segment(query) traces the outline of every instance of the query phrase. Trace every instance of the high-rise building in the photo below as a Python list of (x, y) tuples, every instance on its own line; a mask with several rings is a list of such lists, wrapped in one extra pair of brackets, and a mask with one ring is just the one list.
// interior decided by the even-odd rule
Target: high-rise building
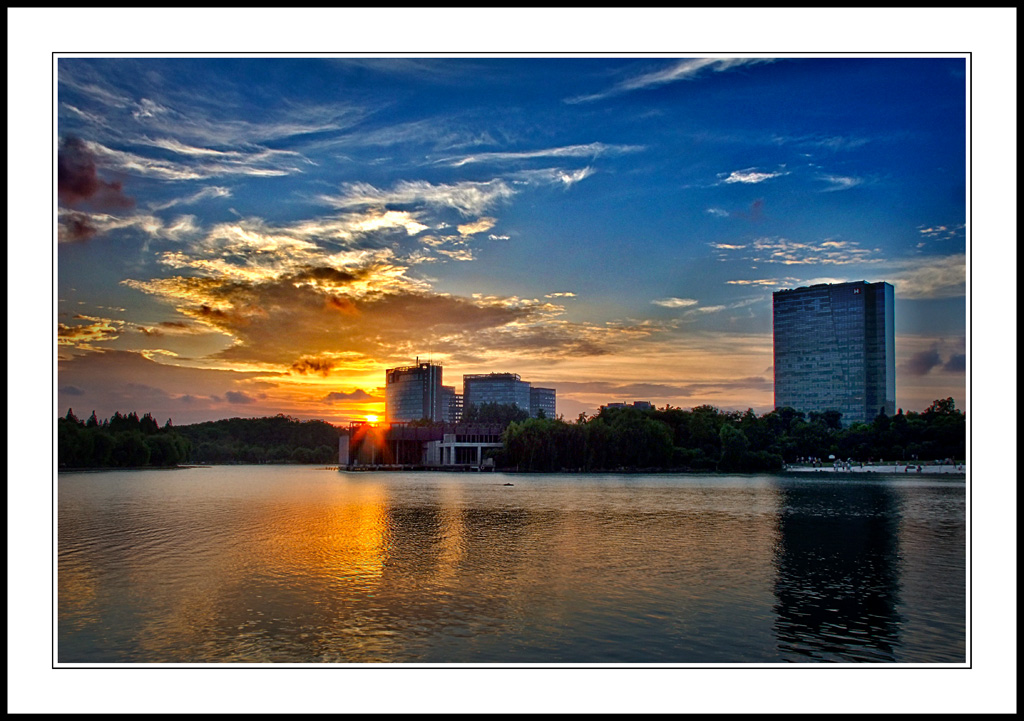
[(519, 374), (509, 373), (490, 373), (486, 374), (463, 375), (463, 400), (465, 409), (487, 403), (494, 403), (510, 405), (514, 404), (524, 411), (529, 411), (531, 407), (530, 384), (521, 380)]
[(529, 410), (531, 417), (537, 417), (542, 410), (545, 418), (554, 419), (556, 416), (556, 389), (534, 387), (530, 387), (530, 406)]
[(455, 392), (455, 386), (442, 386), (442, 404), (443, 418), (444, 422), (455, 424), (461, 422), (463, 406), (463, 395)]
[(386, 370), (385, 399), (385, 417), (387, 422), (405, 422), (426, 419), (439, 422), (445, 420), (444, 413), (446, 409), (442, 404), (442, 366), (431, 363), (421, 363), (417, 361), (417, 365)]
[(774, 373), (775, 407), (790, 407), (803, 412), (840, 411), (845, 426), (855, 422), (870, 422), (881, 412), (891, 415), (895, 412), (894, 287), (886, 282), (825, 284), (778, 291), (773, 294)]

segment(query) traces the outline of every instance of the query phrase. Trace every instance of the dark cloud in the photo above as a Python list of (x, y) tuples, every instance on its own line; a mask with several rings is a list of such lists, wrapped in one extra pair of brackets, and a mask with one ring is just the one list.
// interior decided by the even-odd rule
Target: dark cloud
[(378, 402), (384, 399), (370, 394), (361, 389), (357, 389), (349, 393), (339, 392), (331, 392), (323, 399), (329, 403), (348, 401), (367, 401)]
[(93, 237), (98, 231), (98, 230), (87, 215), (80, 213), (69, 213), (62, 216), (58, 228), (58, 240), (61, 242), (83, 242)]
[(85, 394), (85, 391), (75, 386), (63, 386), (58, 389), (60, 394), (68, 395), (73, 396), (80, 396)]
[(923, 376), (927, 374), (936, 367), (942, 365), (942, 361), (939, 353), (937, 349), (933, 349), (916, 353), (904, 363), (903, 370), (911, 375), (918, 376)]
[(58, 196), (61, 202), (69, 207), (87, 203), (99, 209), (123, 209), (133, 207), (134, 199), (123, 195), (121, 182), (108, 182), (99, 178), (94, 158), (87, 145), (80, 139), (74, 136), (66, 136), (58, 149)]
[(966, 354), (953, 354), (942, 368), (946, 371), (956, 373), (962, 373), (966, 372)]
[(247, 404), (255, 402), (255, 399), (243, 392), (235, 391), (227, 391), (225, 394), (226, 399), (229, 403), (238, 404)]
[(359, 278), (359, 274), (349, 272), (326, 266), (316, 267), (308, 266), (289, 277), (296, 281), (306, 281), (313, 280), (336, 285), (345, 285)]
[(291, 365), (292, 370), (301, 374), (318, 373), (324, 376), (328, 376), (335, 365), (335, 363), (332, 359), (312, 357), (313, 358), (302, 358)]

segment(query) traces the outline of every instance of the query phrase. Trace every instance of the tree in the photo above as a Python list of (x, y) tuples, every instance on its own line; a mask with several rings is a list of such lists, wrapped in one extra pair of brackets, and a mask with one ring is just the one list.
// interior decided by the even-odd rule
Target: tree
[(953, 397), (946, 397), (948, 398), (935, 400), (925, 411), (925, 415), (939, 415), (950, 416), (958, 413)]
[(722, 450), (719, 465), (719, 470), (726, 471), (745, 471), (745, 460), (749, 447), (749, 443), (743, 431), (729, 424), (723, 424), (720, 433), (720, 438)]
[(522, 409), (516, 404), (483, 403), (471, 405), (464, 410), (462, 421), (470, 423), (493, 423), (505, 426), (513, 422), (524, 421), (530, 418), (528, 411)]

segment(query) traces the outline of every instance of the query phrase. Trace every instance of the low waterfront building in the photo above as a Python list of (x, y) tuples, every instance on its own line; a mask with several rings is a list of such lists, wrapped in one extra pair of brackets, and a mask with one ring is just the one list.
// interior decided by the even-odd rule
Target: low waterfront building
[(655, 405), (648, 401), (633, 401), (632, 403), (618, 402), (609, 403), (601, 407), (601, 409), (608, 408), (634, 408), (644, 410), (651, 410), (655, 409)]
[(351, 423), (341, 434), (338, 459), (340, 468), (381, 467), (403, 468), (416, 467), (465, 467), (479, 468), (486, 465), (484, 456), (489, 450), (502, 448), (503, 425), (497, 424), (462, 424), (436, 423), (421, 425), (405, 423)]

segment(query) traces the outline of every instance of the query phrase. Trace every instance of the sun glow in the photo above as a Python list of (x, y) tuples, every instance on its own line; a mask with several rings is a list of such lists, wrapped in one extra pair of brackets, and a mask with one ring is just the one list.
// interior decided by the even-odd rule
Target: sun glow
[(376, 423), (379, 421), (379, 417), (376, 415), (371, 414), (366, 416), (366, 418), (367, 422), (372, 423), (370, 424)]

